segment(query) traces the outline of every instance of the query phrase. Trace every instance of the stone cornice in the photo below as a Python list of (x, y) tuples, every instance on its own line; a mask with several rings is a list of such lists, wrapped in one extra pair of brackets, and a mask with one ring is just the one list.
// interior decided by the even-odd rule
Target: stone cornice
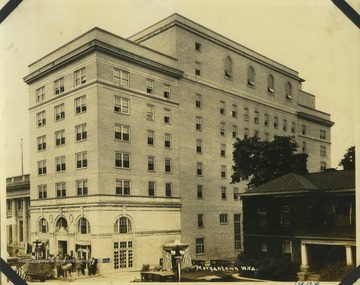
[(309, 121), (322, 125), (329, 127), (332, 127), (334, 124), (334, 122), (324, 119), (317, 117), (314, 116), (303, 112), (297, 112), (298, 119), (299, 118), (308, 121)]

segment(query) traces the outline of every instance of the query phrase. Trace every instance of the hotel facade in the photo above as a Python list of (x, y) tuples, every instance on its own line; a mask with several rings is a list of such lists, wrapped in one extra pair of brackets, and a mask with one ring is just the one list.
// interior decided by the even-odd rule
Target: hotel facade
[(101, 258), (100, 270), (123, 270), (140, 269), (143, 264), (157, 265), (162, 257), (162, 248), (165, 243), (176, 240), (188, 243), (192, 259), (208, 261), (214, 259), (235, 259), (243, 249), (242, 234), (242, 210), (238, 193), (245, 191), (245, 184), (231, 184), (233, 142), (238, 137), (257, 136), (264, 140), (270, 140), (276, 135), (294, 136), (299, 145), (299, 151), (308, 153), (308, 171), (320, 171), (330, 165), (331, 139), (331, 115), (315, 109), (315, 96), (301, 90), (303, 81), (295, 71), (222, 36), (178, 14), (174, 14), (127, 39), (122, 38), (98, 28), (93, 29), (31, 64), (25, 80), (29, 87), (31, 186), (31, 240), (46, 240), (49, 254), (62, 256), (67, 253), (76, 256)]

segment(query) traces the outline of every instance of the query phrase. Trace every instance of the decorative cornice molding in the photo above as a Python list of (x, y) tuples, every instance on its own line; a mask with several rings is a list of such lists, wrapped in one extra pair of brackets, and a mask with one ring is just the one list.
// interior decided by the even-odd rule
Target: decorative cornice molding
[(324, 119), (317, 117), (314, 116), (303, 112), (298, 111), (297, 114), (298, 118), (313, 122), (315, 123), (329, 127), (332, 127), (334, 124), (335, 123), (329, 120)]

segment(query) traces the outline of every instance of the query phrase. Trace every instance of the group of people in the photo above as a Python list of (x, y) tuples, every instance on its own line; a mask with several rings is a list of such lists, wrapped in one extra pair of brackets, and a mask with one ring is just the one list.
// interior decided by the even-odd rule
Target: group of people
[(86, 267), (88, 268), (87, 272), (89, 276), (92, 275), (96, 275), (97, 270), (97, 266), (98, 260), (93, 257), (91, 259), (87, 260), (80, 258), (76, 259), (72, 256), (66, 255), (62, 261), (58, 257), (56, 263), (55, 261), (55, 266), (57, 271), (57, 275), (58, 277), (62, 276), (62, 277), (66, 278), (69, 273), (70, 277), (72, 272), (77, 272), (78, 276), (82, 275), (86, 275)]

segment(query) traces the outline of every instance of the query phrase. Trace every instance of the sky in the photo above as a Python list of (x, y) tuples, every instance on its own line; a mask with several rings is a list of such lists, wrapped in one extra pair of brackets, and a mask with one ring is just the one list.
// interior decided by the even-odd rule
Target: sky
[[(331, 120), (336, 123), (332, 128), (332, 167), (336, 167), (348, 148), (356, 143), (355, 127), (360, 121), (356, 111), (360, 105), (357, 98), (360, 94), (360, 30), (329, 0), (225, 0), (219, 1), (195, 0), (34, 0), (22, 2), (17, 8), (0, 26), (0, 147), (1, 177), (22, 175), (21, 150), (21, 139), (23, 139), (23, 171), (26, 175), (30, 171), (29, 150), (28, 89), (22, 78), (28, 73), (28, 65), (96, 26), (126, 38), (174, 13), (180, 14), (220, 34), (299, 72), (299, 76), (305, 80), (302, 90), (316, 95), (316, 108), (331, 115)], [(353, 0), (354, 8), (360, 11), (360, 1)], [(1, 7), (8, 1), (0, 0)]]

